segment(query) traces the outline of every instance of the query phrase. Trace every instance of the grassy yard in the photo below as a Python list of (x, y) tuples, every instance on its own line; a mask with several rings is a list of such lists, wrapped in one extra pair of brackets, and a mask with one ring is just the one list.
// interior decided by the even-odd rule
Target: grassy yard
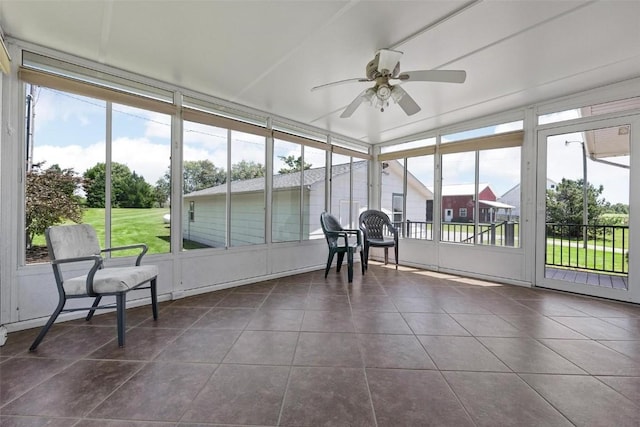
[(594, 249), (592, 245), (585, 249), (582, 246), (582, 241), (564, 241), (562, 245), (559, 240), (556, 240), (555, 245), (548, 240), (547, 244), (546, 263), (555, 265), (603, 271), (611, 271), (620, 273), (624, 272), (628, 272), (628, 262), (624, 252), (620, 251), (615, 251), (610, 248), (600, 249)]
[[(170, 251), (170, 231), (169, 224), (164, 223), (163, 216), (169, 213), (169, 208), (136, 209), (132, 208), (118, 208), (112, 210), (112, 218), (111, 247), (122, 246), (135, 243), (145, 243), (148, 247), (148, 253), (166, 253)], [(104, 247), (105, 223), (105, 210), (100, 208), (89, 208), (84, 211), (83, 222), (93, 225), (96, 230), (102, 247)], [(35, 236), (33, 245), (45, 246), (44, 236)], [(134, 255), (137, 251), (123, 251), (114, 253), (114, 256)]]

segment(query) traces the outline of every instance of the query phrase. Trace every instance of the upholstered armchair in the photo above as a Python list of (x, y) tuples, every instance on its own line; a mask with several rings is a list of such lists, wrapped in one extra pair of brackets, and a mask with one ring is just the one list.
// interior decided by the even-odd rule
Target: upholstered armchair
[[(35, 351), (61, 312), (81, 311), (88, 310), (86, 321), (91, 319), (96, 310), (116, 308), (118, 343), (121, 348), (125, 345), (126, 302), (126, 296), (129, 291), (143, 289), (150, 289), (153, 318), (157, 320), (158, 315), (156, 281), (158, 273), (157, 265), (141, 265), (142, 258), (147, 253), (147, 245), (139, 244), (101, 249), (95, 230), (90, 224), (76, 224), (50, 227), (44, 232), (59, 296), (58, 304), (48, 321), (43, 327), (31, 346), (29, 351)], [(102, 254), (117, 251), (131, 249), (140, 249), (134, 266), (105, 268)], [(93, 304), (89, 307), (75, 308), (64, 308), (68, 299), (93, 298)], [(63, 270), (70, 263), (86, 267), (86, 274), (68, 278)], [(115, 304), (100, 305), (101, 299), (106, 296), (115, 296)]]

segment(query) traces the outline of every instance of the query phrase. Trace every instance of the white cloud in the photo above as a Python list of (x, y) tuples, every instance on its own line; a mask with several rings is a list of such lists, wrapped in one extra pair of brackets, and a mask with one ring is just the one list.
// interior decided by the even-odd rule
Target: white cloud
[[(119, 163), (126, 164), (131, 170), (144, 177), (147, 182), (153, 185), (164, 173), (169, 166), (170, 160), (169, 146), (165, 144), (155, 144), (144, 138), (133, 139), (127, 138), (120, 138), (113, 141), (112, 160)], [(103, 141), (85, 147), (78, 145), (57, 146), (45, 145), (39, 145), (34, 154), (34, 163), (46, 160), (46, 166), (57, 164), (64, 168), (72, 168), (81, 175), (88, 169), (98, 163), (105, 162), (105, 146)]]
[(104, 124), (105, 108), (105, 102), (77, 95), (70, 94), (47, 88), (39, 87), (36, 92), (34, 109), (35, 115), (35, 131), (36, 133), (51, 123), (58, 121), (77, 124), (82, 126), (86, 126), (92, 123), (91, 117), (97, 114), (102, 120)]

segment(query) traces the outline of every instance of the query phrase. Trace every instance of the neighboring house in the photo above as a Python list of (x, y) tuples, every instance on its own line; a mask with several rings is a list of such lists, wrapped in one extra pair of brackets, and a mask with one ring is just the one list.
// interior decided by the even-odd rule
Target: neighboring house
[[(212, 247), (225, 247), (225, 237), (226, 197), (227, 185), (223, 184), (187, 194), (183, 196), (183, 230), (185, 238)], [(264, 243), (265, 177), (231, 182), (231, 203), (235, 218), (231, 223), (231, 246)], [(353, 173), (353, 194), (351, 207), (349, 203), (350, 184), (349, 163), (332, 167), (331, 186), (332, 190), (331, 211), (345, 227), (357, 228), (357, 216), (368, 207), (368, 161), (354, 161), (352, 165)], [(273, 175), (272, 206), (272, 238), (274, 242), (299, 240), (300, 184), (301, 172)], [(302, 201), (304, 215), (302, 227), (303, 239), (323, 237), (319, 221), (320, 215), (324, 210), (325, 188), (325, 167), (305, 170)], [(408, 186), (407, 210), (417, 217), (425, 218), (426, 199), (432, 200), (432, 193), (414, 178)], [(403, 168), (393, 168), (389, 170), (389, 191), (402, 191)], [(353, 214), (354, 223), (349, 223), (350, 208)]]
[[(505, 204), (512, 205), (511, 214), (511, 219), (519, 219), (521, 210), (521, 186), (522, 185), (518, 184), (506, 192), (500, 197), (496, 200)], [(546, 185), (547, 190), (555, 190), (558, 183), (548, 178)]]
[[(475, 184), (458, 184), (442, 186), (442, 219), (446, 222), (473, 222), (475, 218)], [(478, 185), (479, 201), (479, 212), (478, 221), (487, 223), (494, 222), (501, 212), (508, 214), (513, 206), (502, 202), (498, 202), (495, 194), (489, 184), (483, 183)]]
[[(383, 211), (388, 214), (391, 220), (396, 223), (400, 223), (403, 217), (404, 201), (403, 197), (404, 193), (403, 183), (404, 165), (397, 160), (394, 160), (383, 163), (382, 168), (381, 191), (381, 206)], [(413, 222), (429, 222), (433, 221), (433, 193), (418, 179), (414, 175), (407, 171), (407, 189), (406, 212), (406, 219)]]

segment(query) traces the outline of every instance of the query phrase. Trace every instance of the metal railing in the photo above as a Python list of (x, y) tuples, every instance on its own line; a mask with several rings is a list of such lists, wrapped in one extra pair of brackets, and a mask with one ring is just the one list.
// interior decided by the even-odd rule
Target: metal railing
[[(619, 274), (628, 274), (628, 258), (629, 226), (566, 224), (546, 223), (546, 250), (545, 265)], [(441, 226), (441, 241), (469, 244), (502, 246), (507, 247), (519, 247), (518, 222), (504, 221), (498, 223), (480, 223), (477, 230), (474, 223), (464, 223), (444, 222)], [(404, 238), (433, 240), (433, 222), (409, 221), (394, 223)], [(585, 232), (588, 239), (583, 239)]]
[[(474, 243), (484, 245), (515, 246), (517, 241), (517, 234), (515, 230), (517, 223), (506, 221), (498, 223), (489, 223), (479, 224), (477, 233), (474, 223), (459, 223), (447, 222), (442, 224), (441, 231), (441, 241), (472, 244)], [(399, 229), (403, 230), (403, 237), (407, 238), (433, 240), (433, 223), (407, 220), (406, 224), (400, 223), (395, 224)]]
[(629, 226), (566, 224), (546, 223), (546, 250), (545, 265), (576, 268), (587, 270), (623, 274), (628, 274), (628, 256)]

